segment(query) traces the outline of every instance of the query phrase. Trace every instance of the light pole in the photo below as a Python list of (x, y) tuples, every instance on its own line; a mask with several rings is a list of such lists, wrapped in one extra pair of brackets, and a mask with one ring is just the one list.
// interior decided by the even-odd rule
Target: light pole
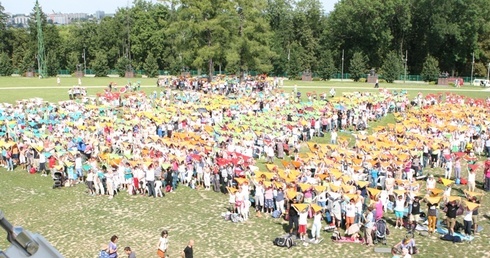
[(342, 51), (342, 58), (341, 73), (341, 81), (343, 81), (344, 73), (344, 48)]
[(402, 61), (404, 62), (404, 83), (406, 83), (407, 71), (408, 54), (408, 50), (406, 50), (405, 58), (402, 57)]
[(487, 75), (487, 81), (490, 80), (490, 63), (488, 64)]
[(86, 58), (85, 47), (83, 50), (82, 58), (83, 56), (84, 64), (84, 76), (86, 73)]
[(472, 58), (472, 65), (471, 74), (471, 78), (470, 85), (474, 86), (473, 85), (473, 81), (474, 67), (475, 60), (474, 59), (474, 53), (473, 51)]

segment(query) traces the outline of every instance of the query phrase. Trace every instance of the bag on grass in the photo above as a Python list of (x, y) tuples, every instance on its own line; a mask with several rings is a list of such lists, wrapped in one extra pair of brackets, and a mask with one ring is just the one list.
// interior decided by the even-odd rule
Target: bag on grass
[(273, 241), (274, 245), (281, 247), (285, 247), (290, 248), (295, 245), (294, 241), (290, 236), (287, 236), (283, 237), (278, 237)]
[(281, 211), (277, 210), (276, 210), (272, 213), (272, 217), (275, 218), (280, 218), (282, 214)]

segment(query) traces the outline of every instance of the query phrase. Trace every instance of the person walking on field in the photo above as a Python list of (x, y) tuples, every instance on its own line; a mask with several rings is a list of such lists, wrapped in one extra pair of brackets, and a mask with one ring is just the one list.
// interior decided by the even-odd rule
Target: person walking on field
[(182, 257), (185, 258), (193, 258), (193, 252), (194, 240), (190, 240), (188, 244), (182, 252)]
[(158, 257), (163, 258), (165, 258), (165, 253), (167, 252), (168, 246), (168, 232), (167, 230), (163, 230), (161, 234), (160, 240), (159, 240), (157, 253)]

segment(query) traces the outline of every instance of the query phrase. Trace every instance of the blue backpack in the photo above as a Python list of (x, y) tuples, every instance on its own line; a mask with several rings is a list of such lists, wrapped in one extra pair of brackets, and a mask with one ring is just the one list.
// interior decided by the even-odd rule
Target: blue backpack
[(99, 253), (99, 258), (109, 258), (109, 253), (104, 250), (101, 250)]

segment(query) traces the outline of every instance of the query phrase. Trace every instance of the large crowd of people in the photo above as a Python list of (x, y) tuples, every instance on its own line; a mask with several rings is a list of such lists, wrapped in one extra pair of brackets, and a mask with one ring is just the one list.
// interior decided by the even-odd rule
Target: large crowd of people
[[(333, 94), (310, 92), (303, 98), (296, 88), (291, 93), (281, 89), (282, 80), (261, 76), (242, 81), (233, 79), (211, 82), (183, 78), (167, 79), (158, 82), (159, 90), (149, 94), (137, 90), (123, 91), (112, 85), (95, 97), (49, 103), (39, 99), (20, 100), (14, 105), (0, 104), (1, 163), (9, 171), (26, 171), (48, 175), (62, 174), (64, 187), (86, 182), (89, 194), (111, 198), (124, 191), (131, 195), (139, 194), (157, 198), (182, 186), (230, 194), (230, 210), (247, 220), (251, 209), (275, 217), (286, 216), (290, 224), (288, 231), (306, 242), (306, 218), (313, 218), (312, 237), (319, 243), (320, 224), (325, 217), (330, 227), (340, 229), (362, 224), (366, 229), (365, 242), (371, 245), (376, 220), (383, 219), (386, 210), (394, 210), (397, 218), (395, 228), (416, 226), (422, 212), (419, 202), (428, 203), (427, 217), (430, 223), (434, 207), (439, 218), (439, 207), (447, 207), (447, 227), (450, 232), (455, 231), (451, 202), (473, 214), (464, 217), (465, 226), (470, 216), (472, 222), (465, 232), (469, 235), (476, 231), (478, 208), (456, 198), (450, 187), (455, 184), (468, 184), (468, 202), (477, 203), (476, 173), (484, 172), (485, 190), (490, 192), (490, 160), (483, 165), (477, 162), (481, 155), (490, 156), (490, 146), (488, 110), (490, 100), (471, 99), (452, 94), (423, 96), (420, 92), (412, 101), (403, 90), (399, 92), (380, 89), (378, 93), (360, 92), (345, 93), (338, 97)], [(371, 128), (372, 135), (366, 130), (372, 122), (386, 117), (390, 113), (394, 114), (395, 123)], [(437, 166), (446, 171), (442, 188), (435, 181), (432, 172)], [(314, 143), (314, 137), (329, 137), (329, 144)], [(260, 171), (257, 161), (266, 161), (267, 171)], [(434, 225), (429, 223), (429, 234), (434, 231)], [(427, 184), (419, 180), (427, 177)], [(353, 135), (348, 138), (341, 132)], [(274, 165), (278, 159), (282, 165)]]

